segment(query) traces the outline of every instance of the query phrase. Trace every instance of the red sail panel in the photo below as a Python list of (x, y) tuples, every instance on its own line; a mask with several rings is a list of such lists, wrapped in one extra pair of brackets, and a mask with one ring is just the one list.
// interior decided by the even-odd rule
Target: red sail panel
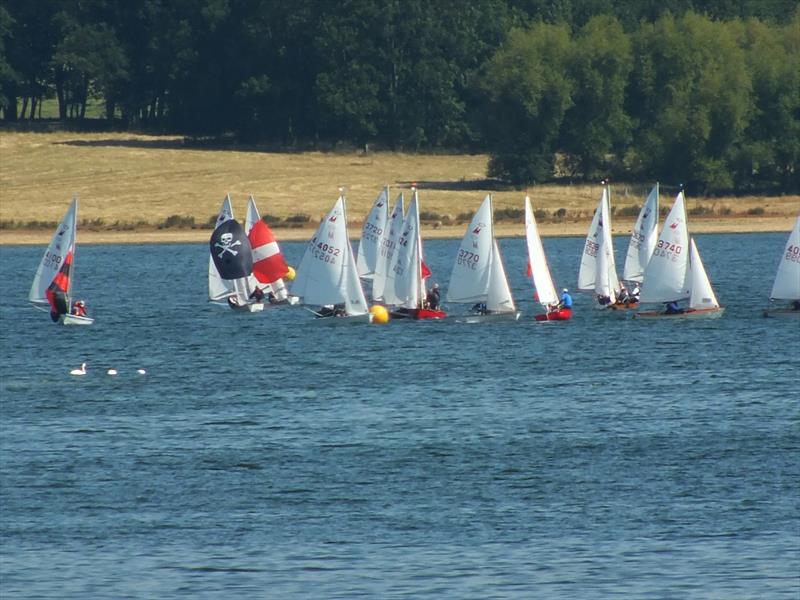
[(70, 285), (70, 278), (73, 259), (73, 253), (70, 251), (67, 255), (61, 267), (46, 290), (46, 296), (51, 306), (51, 311), (58, 314), (65, 314), (69, 312), (67, 296)]
[(431, 276), (433, 274), (432, 273), (424, 261), (421, 261), (421, 279), (425, 279)]
[(271, 283), (286, 276), (289, 270), (288, 266), (273, 233), (264, 221), (260, 220), (254, 224), (248, 236), (252, 247), (253, 257), (253, 274), (260, 283)]

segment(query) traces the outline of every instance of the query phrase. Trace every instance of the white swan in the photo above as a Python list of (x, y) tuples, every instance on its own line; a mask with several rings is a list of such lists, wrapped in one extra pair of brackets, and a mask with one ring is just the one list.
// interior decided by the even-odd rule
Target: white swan
[(86, 373), (86, 362), (82, 363), (80, 369), (74, 369), (70, 371), (70, 375), (81, 376), (85, 375)]
[(111, 368), (107, 370), (107, 375), (113, 376), (118, 374), (117, 370), (113, 368)]

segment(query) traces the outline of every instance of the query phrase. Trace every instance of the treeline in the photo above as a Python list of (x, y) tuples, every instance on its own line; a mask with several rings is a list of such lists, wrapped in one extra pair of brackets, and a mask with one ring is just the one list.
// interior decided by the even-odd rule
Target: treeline
[(61, 121), (85, 121), (88, 102), (101, 101), (112, 125), (285, 146), (347, 144), (416, 150), (441, 149), (490, 153), (490, 176), (518, 184), (565, 178), (588, 180), (602, 177), (683, 182), (705, 192), (799, 191), (800, 185), (800, 11), (795, 0), (125, 0), (5, 0), (0, 6), (0, 113), (6, 122), (40, 118), (42, 102), (56, 98)]

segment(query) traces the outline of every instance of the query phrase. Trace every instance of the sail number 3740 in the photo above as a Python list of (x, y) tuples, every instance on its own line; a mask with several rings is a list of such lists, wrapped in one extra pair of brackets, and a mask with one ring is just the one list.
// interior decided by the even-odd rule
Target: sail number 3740
[(659, 239), (655, 250), (654, 251), (654, 256), (660, 256), (672, 261), (676, 262), (682, 252), (682, 245), (673, 243), (670, 243), (663, 240)]

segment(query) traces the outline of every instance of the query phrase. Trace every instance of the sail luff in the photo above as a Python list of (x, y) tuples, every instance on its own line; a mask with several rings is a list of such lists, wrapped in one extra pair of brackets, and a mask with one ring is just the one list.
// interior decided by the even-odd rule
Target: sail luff
[(46, 291), (60, 270), (68, 255), (72, 252), (74, 261), (74, 247), (75, 243), (78, 203), (78, 198), (75, 196), (55, 232), (37, 268), (29, 293), (29, 301), (35, 304), (44, 305), (49, 305), (46, 295)]
[(594, 291), (596, 286), (597, 253), (601, 242), (598, 238), (598, 230), (604, 203), (607, 195), (607, 190), (604, 185), (600, 201), (596, 209), (587, 234), (582, 254), (578, 277), (578, 289), (584, 291)]
[(800, 300), (800, 215), (798, 215), (793, 229), (788, 239), (778, 267), (770, 295), (770, 299), (785, 300)]
[(649, 193), (645, 202), (640, 211), (633, 229), (627, 252), (623, 273), (623, 280), (641, 283), (643, 276), (644, 270), (652, 255), (657, 241), (658, 233), (659, 185), (657, 182)]
[(686, 286), (687, 269), (690, 249), (685, 210), (685, 201), (683, 191), (680, 191), (664, 223), (654, 252), (644, 271), (640, 300), (644, 302), (668, 302), (688, 297)]
[(719, 308), (719, 304), (707, 275), (694, 239), (690, 238), (690, 259), (689, 263), (690, 281), (690, 292), (689, 307), (695, 309)]
[(526, 238), (531, 275), (539, 302), (544, 306), (554, 305), (559, 301), (547, 262), (541, 238), (531, 204), (530, 198), (526, 195), (525, 202), (526, 232)]

